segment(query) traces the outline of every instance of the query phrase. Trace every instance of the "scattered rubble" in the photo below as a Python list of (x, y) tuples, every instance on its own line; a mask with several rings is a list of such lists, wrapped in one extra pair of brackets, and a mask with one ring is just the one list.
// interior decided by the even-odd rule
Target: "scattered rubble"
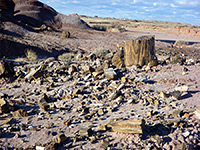
[[(123, 48), (114, 54), (106, 51), (88, 55), (83, 54), (66, 55), (61, 59), (50, 58), (29, 63), (18, 64), (12, 67), (5, 62), (1, 63), (1, 74), (7, 76), (12, 75), (14, 81), (5, 85), (0, 87), (0, 139), (1, 137), (0, 147), (32, 148), (37, 150), (66, 148), (79, 149), (86, 149), (90, 148), (99, 149), (110, 149), (114, 148), (119, 149), (176, 149), (192, 147), (199, 148), (200, 144), (199, 139), (199, 125), (200, 113), (198, 108), (190, 108), (185, 102), (187, 98), (193, 97), (195, 93), (198, 93), (197, 87), (196, 78), (189, 78), (186, 74), (182, 75), (182, 71), (189, 73), (193, 70), (197, 70), (195, 64), (184, 64), (186, 61), (179, 64), (172, 64), (173, 60), (164, 64), (160, 61), (151, 59), (146, 62), (139, 65), (134, 65), (125, 68), (124, 63), (126, 56), (122, 54)], [(180, 80), (172, 78), (172, 72), (173, 69), (179, 73)], [(12, 144), (12, 140), (17, 141)], [(190, 85), (195, 83), (196, 86)]]

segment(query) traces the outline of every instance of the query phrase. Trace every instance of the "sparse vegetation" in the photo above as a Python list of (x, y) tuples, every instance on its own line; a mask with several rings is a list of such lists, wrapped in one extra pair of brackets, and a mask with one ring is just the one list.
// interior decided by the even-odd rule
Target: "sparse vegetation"
[(196, 43), (191, 46), (195, 47), (200, 47), (200, 43)]
[(175, 46), (184, 45), (188, 45), (189, 43), (189, 42), (182, 40), (176, 40), (175, 45), (174, 43)]
[(58, 60), (63, 60), (61, 61), (70, 60), (73, 58), (74, 58), (74, 53), (63, 53), (62, 55), (58, 56)]
[(35, 52), (31, 49), (27, 49), (25, 54), (27, 59), (30, 60), (34, 61), (37, 60), (37, 56), (36, 52)]

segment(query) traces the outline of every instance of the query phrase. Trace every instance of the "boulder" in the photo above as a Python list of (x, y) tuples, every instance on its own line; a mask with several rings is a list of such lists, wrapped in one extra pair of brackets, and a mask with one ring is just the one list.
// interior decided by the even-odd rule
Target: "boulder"
[(155, 37), (153, 36), (141, 36), (134, 40), (130, 41), (124, 43), (124, 48), (123, 46), (124, 52), (125, 65), (128, 67), (134, 65), (139, 65), (141, 66), (146, 65), (150, 62), (156, 58), (155, 53)]
[(115, 53), (112, 59), (112, 64), (117, 67), (122, 66), (124, 63), (124, 58), (123, 60), (124, 56), (124, 52), (122, 48), (117, 52)]

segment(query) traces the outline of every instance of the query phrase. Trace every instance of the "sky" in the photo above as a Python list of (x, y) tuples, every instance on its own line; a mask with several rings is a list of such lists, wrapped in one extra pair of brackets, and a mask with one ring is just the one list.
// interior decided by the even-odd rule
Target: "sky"
[(125, 19), (148, 20), (171, 21), (187, 23), (195, 25), (200, 25), (200, 0), (38, 0), (54, 8), (58, 12), (66, 15), (76, 13), (80, 15), (104, 17), (108, 17)]

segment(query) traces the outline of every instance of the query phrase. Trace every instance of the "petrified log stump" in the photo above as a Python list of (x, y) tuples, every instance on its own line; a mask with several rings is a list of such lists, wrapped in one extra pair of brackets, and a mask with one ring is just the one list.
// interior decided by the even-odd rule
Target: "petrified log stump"
[(131, 41), (125, 42), (123, 46), (124, 50), (125, 65), (128, 67), (134, 65), (139, 65), (141, 66), (146, 65), (152, 60), (155, 58), (155, 37), (153, 36), (141, 36), (136, 39)]

